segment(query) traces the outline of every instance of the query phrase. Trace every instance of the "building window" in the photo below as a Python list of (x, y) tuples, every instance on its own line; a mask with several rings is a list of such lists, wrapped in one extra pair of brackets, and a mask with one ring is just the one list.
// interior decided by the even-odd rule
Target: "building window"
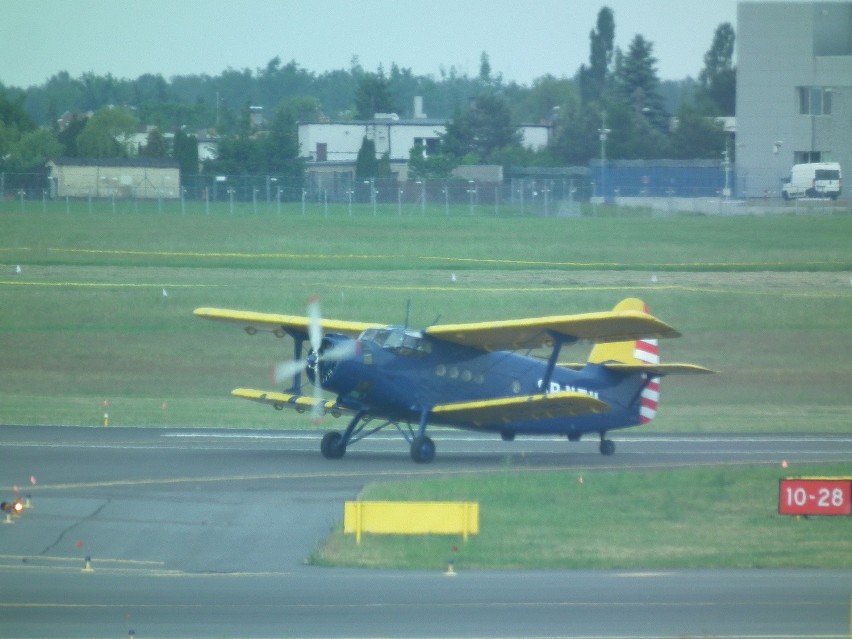
[(830, 88), (820, 87), (798, 87), (799, 114), (819, 116), (831, 114), (832, 100), (831, 101), (832, 91)]
[(794, 151), (794, 164), (818, 163), (822, 161), (822, 153), (818, 151)]

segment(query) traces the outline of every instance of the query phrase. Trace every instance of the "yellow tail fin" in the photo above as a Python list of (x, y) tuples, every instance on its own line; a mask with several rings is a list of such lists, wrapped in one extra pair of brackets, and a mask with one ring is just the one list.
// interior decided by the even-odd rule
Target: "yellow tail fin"
[[(594, 347), (589, 357), (589, 363), (598, 364), (621, 364), (643, 368), (649, 366), (658, 366), (660, 362), (657, 339), (643, 339), (621, 342), (598, 344)], [(660, 378), (647, 373), (642, 373), (642, 385), (637, 404), (638, 420), (639, 424), (647, 424), (656, 416), (659, 399)], [(637, 311), (648, 314), (648, 308), (644, 302), (636, 298), (629, 298), (620, 302), (614, 307), (613, 311)]]
[[(634, 365), (649, 364), (659, 364), (659, 352), (656, 338), (618, 342), (596, 344), (589, 355), (588, 362), (595, 364), (617, 363)], [(618, 303), (614, 308), (613, 312), (630, 311), (648, 313), (648, 309), (645, 303), (637, 298), (628, 298)]]

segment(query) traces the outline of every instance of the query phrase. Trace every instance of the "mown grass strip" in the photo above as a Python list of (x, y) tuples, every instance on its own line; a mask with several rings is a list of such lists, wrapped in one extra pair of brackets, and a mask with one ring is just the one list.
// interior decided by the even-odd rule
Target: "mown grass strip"
[(849, 464), (807, 465), (783, 470), (779, 464), (761, 467), (732, 466), (628, 472), (582, 470), (538, 472), (508, 467), (498, 475), (368, 485), (359, 498), (373, 500), (459, 500), (480, 502), (480, 533), (464, 544), (459, 537), (421, 536), (417, 537), (366, 535), (359, 544), (337, 528), (311, 558), (313, 563), (379, 568), (443, 569), (451, 559), (457, 569), (605, 569), (756, 568), (852, 568), (851, 517), (797, 518), (777, 515), (779, 477), (793, 475), (841, 476), (850, 472)]

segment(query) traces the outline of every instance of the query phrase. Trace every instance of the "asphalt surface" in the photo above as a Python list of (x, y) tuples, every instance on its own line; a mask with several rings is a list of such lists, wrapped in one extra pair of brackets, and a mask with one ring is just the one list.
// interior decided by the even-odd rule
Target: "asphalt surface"
[(369, 482), (504, 470), (508, 459), (513, 468), (655, 468), (704, 464), (852, 461), (852, 435), (750, 436), (656, 436), (631, 432), (611, 433), (619, 448), (613, 458), (599, 456), (595, 439), (574, 444), (554, 439), (520, 439), (511, 443), (456, 431), (436, 433), (437, 459), (426, 467), (412, 463), (405, 444), (391, 433), (361, 442), (338, 461), (323, 460), (318, 451), (320, 432), (24, 427), (0, 426), (0, 498), (9, 498), (15, 487), (33, 506), (13, 524), (0, 524), (0, 637), (243, 637), (556, 637), (626, 639), (651, 637), (850, 638), (851, 570), (719, 570), (647, 572), (587, 571), (492, 572), (386, 571), (316, 568), (305, 561), (342, 514), (342, 504)]

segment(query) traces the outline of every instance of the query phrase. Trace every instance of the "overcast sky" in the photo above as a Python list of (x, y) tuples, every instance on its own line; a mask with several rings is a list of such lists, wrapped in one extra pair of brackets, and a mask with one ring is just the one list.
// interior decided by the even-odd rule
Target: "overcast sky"
[(594, 28), (599, 9), (606, 4), (615, 11), (616, 45), (625, 50), (637, 32), (653, 43), (660, 79), (697, 77), (717, 26), (728, 21), (736, 28), (736, 0), (532, 0), (526, 3), (513, 0), (54, 0), (3, 0), (0, 27), (0, 82), (8, 86), (25, 87), (42, 83), (63, 69), (76, 78), (85, 72), (134, 79), (145, 72), (170, 76), (202, 73), (217, 75), (227, 68), (257, 70), (277, 55), (284, 63), (294, 60), (302, 68), (319, 73), (348, 68), (354, 55), (367, 71), (376, 71), (381, 63), (387, 71), (393, 62), (417, 75), (435, 75), (454, 66), (458, 74), (478, 75), (481, 52), (487, 52), (493, 74), (502, 74), (504, 80), (527, 84), (546, 74), (570, 77), (589, 57), (589, 31)]

